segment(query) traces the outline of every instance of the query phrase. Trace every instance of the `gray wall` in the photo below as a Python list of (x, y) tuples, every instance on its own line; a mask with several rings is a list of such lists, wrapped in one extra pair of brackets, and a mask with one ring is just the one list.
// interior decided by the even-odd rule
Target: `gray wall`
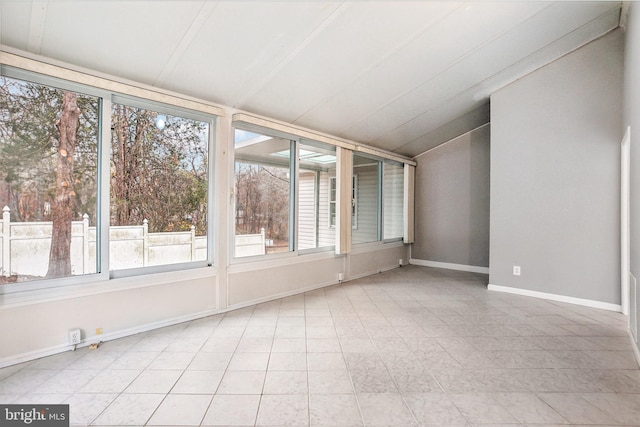
[(489, 179), (490, 157), (490, 126), (485, 125), (416, 157), (417, 162), (415, 192), (415, 242), (412, 247), (412, 259), (485, 267), (489, 267)]
[[(638, 143), (640, 139), (640, 84), (638, 80), (640, 76), (640, 9), (637, 4), (631, 3), (627, 24), (625, 50), (624, 111), (624, 127), (631, 126), (631, 261), (631, 272), (636, 278), (640, 278), (640, 147)], [(637, 307), (640, 307), (640, 292), (631, 293), (636, 298), (630, 302), (632, 312), (630, 317), (635, 320), (637, 332), (639, 328)], [(635, 285), (632, 280), (631, 286)]]
[[(493, 94), (491, 98), (491, 123), (490, 284), (498, 285), (616, 304), (620, 304), (620, 241), (619, 237), (620, 147), (622, 126), (623, 32), (616, 30), (517, 81)], [(514, 276), (511, 269), (515, 265), (521, 265), (522, 276)]]

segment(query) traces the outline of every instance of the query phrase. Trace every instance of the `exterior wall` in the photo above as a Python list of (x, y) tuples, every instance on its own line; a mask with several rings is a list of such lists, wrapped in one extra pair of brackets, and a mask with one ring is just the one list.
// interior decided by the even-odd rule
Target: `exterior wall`
[[(299, 249), (301, 250), (334, 246), (335, 242), (335, 228), (329, 226), (329, 177), (335, 177), (335, 171), (330, 173), (325, 171), (316, 172), (314, 171), (301, 172), (299, 183), (299, 212), (298, 216), (299, 222), (298, 234), (299, 238)], [(319, 178), (318, 201), (316, 206), (315, 190), (316, 192), (316, 173)], [(318, 225), (316, 230), (316, 215)]]
[(319, 205), (319, 228), (318, 232), (319, 236), (319, 247), (327, 247), (335, 245), (335, 239), (336, 231), (335, 227), (329, 227), (329, 183), (330, 177), (335, 177), (335, 170), (328, 172), (320, 172)]
[(404, 233), (403, 214), (404, 182), (404, 169), (401, 167), (392, 167), (385, 164), (383, 183), (383, 239), (398, 238), (402, 238)]
[(638, 310), (640, 306), (640, 293), (637, 288), (637, 280), (640, 276), (640, 144), (640, 82), (638, 78), (640, 74), (640, 9), (637, 4), (631, 2), (626, 26), (624, 84), (624, 119), (623, 128), (631, 126), (631, 202), (630, 226), (631, 230), (631, 251), (630, 268), (632, 276), (631, 284), (630, 317), (631, 329), (634, 333), (632, 336), (638, 350), (636, 354), (640, 363), (640, 347), (638, 336), (640, 325)]
[(352, 229), (352, 240), (353, 244), (376, 241), (377, 237), (378, 215), (378, 170), (377, 166), (372, 165), (370, 165), (354, 168), (354, 175), (357, 175), (357, 227)]
[(301, 171), (299, 179), (299, 201), (298, 224), (298, 241), (299, 249), (302, 250), (316, 247), (316, 239), (317, 235), (316, 226), (316, 216), (317, 214), (315, 193), (316, 185), (316, 171)]
[(415, 226), (416, 240), (412, 248), (412, 261), (417, 260), (453, 264), (461, 266), (489, 267), (489, 220), (490, 166), (490, 126), (486, 125), (417, 156), (415, 204), (416, 215)]
[[(616, 30), (494, 93), (491, 99), (491, 190), (490, 213), (490, 283), (497, 286), (569, 297), (607, 304), (614, 307), (620, 304), (620, 144), (623, 135), (622, 123), (623, 33)], [(511, 272), (516, 265), (521, 267), (521, 276), (515, 276)]]

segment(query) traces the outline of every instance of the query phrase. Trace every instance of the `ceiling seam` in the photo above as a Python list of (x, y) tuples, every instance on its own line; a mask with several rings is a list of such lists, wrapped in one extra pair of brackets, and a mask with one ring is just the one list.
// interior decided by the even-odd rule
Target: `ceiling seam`
[(434, 147), (430, 148), (425, 151), (411, 157), (412, 160), (417, 161), (418, 158), (433, 151), (437, 149), (445, 146), (450, 143), (455, 141), (480, 129), (487, 126), (489, 126), (492, 124), (489, 122), (482, 124), (474, 127), (474, 128), (467, 131), (440, 144)]
[(154, 86), (163, 83), (173, 71), (175, 67), (186, 51), (189, 48), (195, 37), (200, 31), (203, 26), (217, 7), (217, 3), (204, 1), (203, 4), (187, 30), (184, 34), (180, 41), (169, 57), (161, 71), (153, 82)]
[(240, 108), (246, 101), (264, 88), (268, 82), (272, 80), (279, 71), (291, 61), (328, 26), (340, 15), (348, 8), (348, 5), (342, 2), (319, 24), (313, 30), (302, 42), (280, 61), (280, 63), (271, 69), (269, 73), (265, 73), (265, 76), (261, 80), (246, 91), (244, 95), (235, 101), (232, 106), (235, 108)]
[[(435, 75), (421, 81), (412, 88), (396, 96), (382, 105), (377, 110), (373, 111), (359, 119), (350, 123), (349, 127), (342, 130), (341, 134), (352, 128), (357, 124), (367, 119), (391, 105), (398, 100), (415, 91), (425, 84), (436, 79), (461, 62), (468, 57), (499, 39), (503, 37), (510, 32), (524, 23), (534, 18), (554, 5), (550, 4), (526, 17), (526, 18), (511, 26), (494, 37), (478, 45), (474, 48), (450, 63)], [(408, 120), (384, 133), (377, 139), (369, 142), (374, 143), (379, 141), (384, 136), (409, 123), (418, 117), (434, 109), (431, 108)], [(468, 90), (467, 89), (448, 99), (455, 99)]]
[(28, 38), (27, 45), (27, 50), (34, 53), (39, 54), (41, 53), (44, 29), (46, 21), (46, 17), (48, 6), (48, 1), (32, 1)]
[(367, 67), (360, 72), (347, 84), (342, 85), (340, 90), (334, 91), (333, 93), (311, 107), (294, 119), (292, 123), (295, 123), (317, 107), (327, 103), (343, 92), (345, 88), (349, 87), (368, 73), (376, 68), (386, 60), (411, 43), (433, 27), (438, 21), (447, 17), (467, 3), (462, 3), (459, 6), (440, 14), (431, 20), (425, 25), (391, 49), (387, 51), (387, 53), (377, 59)]
[[(477, 87), (499, 75), (504, 74), (510, 69), (525, 61), (531, 57), (555, 45), (567, 37), (573, 34), (599, 20), (612, 12), (612, 10), (607, 11), (596, 18), (571, 31), (560, 38), (516, 62), (507, 68), (503, 69), (497, 73), (472, 86), (460, 92), (455, 96), (450, 98), (444, 103), (439, 106), (425, 111), (419, 115), (407, 121), (388, 132), (383, 135), (386, 135), (394, 131), (407, 124), (419, 119), (422, 116), (433, 111), (441, 106), (446, 105), (467, 94)], [(613, 28), (587, 42), (561, 55), (556, 58), (541, 65), (535, 66), (535, 68), (517, 77), (512, 79), (508, 82), (500, 85), (495, 89), (491, 91), (494, 92), (500, 88), (505, 86), (516, 80), (520, 79), (534, 71), (544, 67), (549, 64), (556, 61), (588, 44), (615, 29)], [(431, 130), (393, 149), (399, 150), (417, 141), (440, 127)], [(374, 141), (379, 143), (379, 140)]]

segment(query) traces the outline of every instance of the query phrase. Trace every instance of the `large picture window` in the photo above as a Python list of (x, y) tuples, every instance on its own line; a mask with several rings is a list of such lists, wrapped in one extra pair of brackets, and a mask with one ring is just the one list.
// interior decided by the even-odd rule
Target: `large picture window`
[(293, 203), (294, 163), (295, 142), (288, 139), (260, 134), (237, 129), (235, 133), (235, 230), (234, 253), (236, 258), (259, 255), (290, 252), (294, 250), (293, 225)]
[[(2, 292), (12, 291), (14, 283), (35, 282), (39, 279), (55, 279), (54, 286), (85, 281), (79, 277), (96, 273), (102, 280), (109, 277), (109, 271), (136, 274), (135, 268), (153, 267), (152, 271), (160, 271), (157, 266), (172, 265), (174, 269), (192, 265), (206, 265), (211, 259), (208, 227), (211, 167), (209, 157), (212, 116), (148, 101), (126, 98), (106, 91), (3, 66), (0, 78), (0, 207), (4, 208), (0, 227), (0, 283)], [(42, 283), (16, 289), (34, 289), (51, 285)]]
[(60, 278), (95, 273), (98, 269), (95, 247), (95, 229), (97, 218), (97, 184), (100, 108), (101, 102), (99, 98), (68, 90), (8, 77), (0, 77), (0, 208), (4, 208), (0, 232), (1, 249), (0, 284), (30, 281), (46, 278)]
[(179, 113), (172, 114), (134, 105), (113, 103), (111, 120), (112, 132), (110, 164), (111, 175), (110, 188), (110, 271), (162, 265), (187, 263), (207, 260), (208, 208), (208, 153), (210, 126), (206, 120), (189, 117)]

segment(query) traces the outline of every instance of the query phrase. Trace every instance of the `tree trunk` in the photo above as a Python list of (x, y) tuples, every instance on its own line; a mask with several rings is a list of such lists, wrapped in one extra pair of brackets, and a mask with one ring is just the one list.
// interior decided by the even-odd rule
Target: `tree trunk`
[(75, 199), (73, 169), (73, 161), (76, 144), (76, 135), (80, 113), (77, 103), (77, 94), (65, 91), (63, 97), (62, 110), (57, 125), (59, 133), (59, 143), (57, 155), (56, 182), (56, 193), (52, 208), (52, 214), (53, 228), (47, 277), (65, 277), (71, 275), (70, 247), (71, 243), (71, 227)]

